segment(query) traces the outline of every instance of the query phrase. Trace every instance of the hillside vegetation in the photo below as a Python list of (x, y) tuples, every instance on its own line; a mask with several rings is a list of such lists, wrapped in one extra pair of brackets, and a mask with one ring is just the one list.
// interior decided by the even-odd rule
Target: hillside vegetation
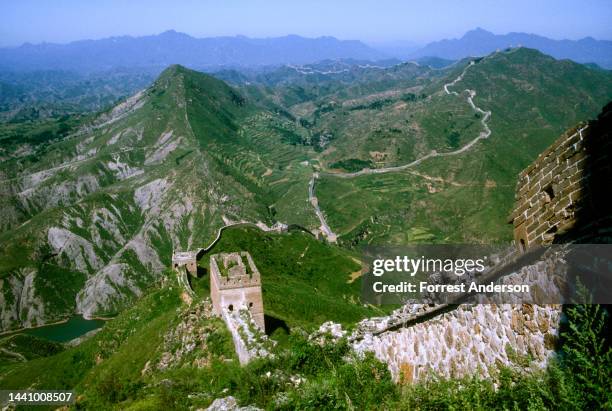
[[(466, 89), (475, 90), (474, 105), (492, 112), (489, 124), (493, 134), (461, 155), (433, 158), (402, 172), (343, 179), (324, 175), (318, 186), (318, 196), (322, 209), (326, 211), (329, 223), (349, 244), (368, 243), (403, 243), (416, 241), (453, 242), (502, 242), (510, 240), (511, 226), (503, 224), (513, 205), (516, 176), (527, 165), (564, 130), (580, 121), (593, 118), (612, 97), (612, 78), (609, 72), (595, 71), (568, 61), (557, 61), (530, 49), (515, 49), (509, 52), (497, 53), (477, 62), (452, 89), (461, 94), (457, 96), (444, 94), (440, 80), (424, 88), (423, 93), (430, 96), (424, 101), (411, 103), (404, 117), (422, 118), (416, 123), (428, 146), (415, 144), (414, 154), (401, 161), (395, 159), (407, 151), (395, 148), (405, 137), (409, 144), (419, 139), (406, 137), (410, 132), (395, 133), (387, 131), (387, 139), (375, 135), (363, 143), (371, 145), (366, 150), (359, 151), (360, 141), (371, 133), (370, 128), (384, 123), (380, 121), (366, 122), (361, 130), (355, 120), (347, 121), (347, 127), (354, 124), (344, 157), (371, 162), (383, 152), (386, 158), (377, 167), (401, 164), (424, 155), (432, 149), (442, 152), (453, 151), (478, 135), (482, 128), (476, 114), (466, 102)], [(363, 117), (371, 119), (373, 115), (392, 120), (394, 112), (391, 107)], [(460, 73), (461, 66), (451, 71), (450, 78)], [(332, 112), (328, 116), (336, 123), (339, 116)], [(335, 161), (341, 147), (329, 155)], [(428, 132), (438, 138), (429, 138)]]
[[(529, 358), (517, 358), (514, 367), (499, 369), (497, 387), (490, 381), (472, 377), (457, 379), (435, 379), (414, 384), (394, 384), (386, 366), (370, 355), (358, 358), (345, 341), (316, 343), (296, 328), (290, 337), (273, 349), (274, 356), (253, 361), (241, 367), (234, 353), (229, 333), (220, 319), (210, 316), (210, 300), (197, 298), (190, 307), (180, 304), (180, 289), (169, 271), (162, 281), (149, 289), (138, 303), (107, 323), (99, 333), (77, 346), (58, 352), (50, 347), (46, 347), (46, 355), (0, 368), (0, 383), (5, 389), (32, 388), (74, 389), (76, 395), (76, 407), (80, 409), (114, 409), (121, 410), (202, 408), (210, 405), (214, 399), (233, 395), (241, 406), (253, 405), (270, 409), (453, 409), (462, 408), (485, 409), (603, 409), (610, 405), (610, 393), (606, 386), (612, 364), (609, 350), (601, 350), (600, 344), (608, 317), (595, 305), (580, 305), (568, 310), (569, 325), (562, 348), (565, 352), (545, 370), (526, 373), (520, 370), (529, 363)], [(5, 348), (8, 344), (4, 339), (0, 344)]]
[[(149, 87), (109, 109), (90, 116), (74, 116), (0, 125), (0, 332), (36, 326), (82, 314), (86, 317), (112, 317), (99, 331), (77, 342), (60, 344), (16, 332), (0, 337), (0, 386), (6, 389), (74, 389), (79, 409), (179, 409), (208, 407), (215, 399), (234, 395), (240, 405), (254, 405), (271, 409), (463, 409), (610, 409), (611, 352), (605, 334), (609, 321), (607, 311), (591, 304), (566, 308), (567, 326), (558, 347), (564, 353), (545, 370), (526, 374), (531, 358), (516, 358), (514, 366), (497, 370), (496, 384), (475, 377), (456, 380), (437, 379), (410, 385), (393, 383), (387, 367), (370, 355), (358, 356), (343, 338), (328, 338), (313, 334), (327, 320), (351, 329), (359, 320), (387, 314), (390, 307), (378, 308), (361, 302), (361, 247), (368, 244), (455, 243), (497, 243), (511, 240), (507, 217), (512, 205), (517, 174), (566, 128), (595, 116), (612, 97), (612, 73), (564, 61), (557, 61), (530, 49), (512, 49), (438, 69), (410, 63), (380, 66), (327, 62), (305, 66), (287, 66), (256, 73), (223, 72), (229, 82), (176, 65), (168, 67)], [(215, 252), (249, 251), (262, 275), (263, 297), (272, 355), (240, 366), (226, 324), (213, 314), (209, 294), (209, 256)], [(204, 249), (217, 237), (220, 228), (240, 221), (253, 224), (226, 228), (199, 262), (197, 278), (190, 277), (193, 297), (169, 268), (173, 251)]]
[[(87, 317), (116, 315), (136, 300), (149, 285), (159, 279), (174, 250), (194, 249), (210, 243), (220, 226), (238, 221), (295, 224), (318, 234), (322, 217), (339, 238), (339, 245), (350, 248), (368, 244), (404, 244), (416, 242), (506, 242), (511, 238), (506, 218), (512, 206), (516, 175), (565, 128), (595, 115), (612, 96), (612, 74), (566, 61), (558, 61), (530, 49), (513, 49), (493, 54), (472, 64), (467, 59), (439, 70), (411, 63), (375, 66), (354, 62), (328, 62), (243, 73), (223, 72), (230, 85), (216, 78), (175, 65), (167, 68), (151, 86), (98, 115), (47, 120), (26, 124), (1, 126), (0, 205), (0, 328), (4, 330), (43, 324), (79, 313)], [(454, 155), (433, 157), (400, 171), (343, 178), (336, 174), (404, 165), (435, 153), (458, 152)], [(313, 191), (321, 211), (317, 217), (308, 189), (315, 172), (320, 172)], [(482, 133), (485, 122), (491, 130), (490, 137), (471, 143)], [(467, 88), (474, 93), (471, 107)]]

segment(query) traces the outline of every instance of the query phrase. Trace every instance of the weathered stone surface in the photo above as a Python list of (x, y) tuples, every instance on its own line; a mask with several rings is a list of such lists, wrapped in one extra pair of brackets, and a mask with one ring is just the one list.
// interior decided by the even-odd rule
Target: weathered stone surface
[(524, 319), (522, 315), (517, 311), (512, 311), (512, 320), (511, 324), (512, 330), (519, 334), (523, 334), (524, 332)]
[(550, 326), (550, 323), (548, 319), (544, 317), (543, 317), (538, 320), (538, 325), (540, 332), (545, 333), (549, 330)]
[(407, 383), (412, 383), (414, 379), (414, 375), (415, 371), (413, 365), (409, 363), (404, 363), (400, 364), (400, 382)]
[(558, 339), (555, 335), (548, 333), (547, 332), (544, 336), (544, 342), (545, 348), (549, 350), (553, 350), (555, 347), (558, 340)]
[[(579, 210), (588, 209), (595, 210), (601, 205), (594, 205), (593, 197), (597, 191), (606, 189), (606, 182), (610, 176), (610, 150), (609, 128), (609, 112), (598, 120), (600, 124), (608, 122), (606, 126), (596, 123), (582, 124), (564, 134), (538, 157), (533, 163), (520, 173), (516, 190), (516, 203), (510, 219), (514, 227), (515, 242), (525, 248), (535, 244), (549, 244), (553, 242), (558, 232), (578, 229), (572, 236), (576, 238), (583, 236), (592, 237), (599, 234), (584, 230), (586, 223), (582, 221), (576, 225)], [(591, 211), (582, 214), (590, 214), (595, 222), (599, 218), (602, 222), (608, 217)], [(592, 187), (594, 180), (600, 181), (601, 187)], [(592, 178), (598, 173), (599, 178)], [(595, 167), (599, 163), (603, 167)]]
[(538, 329), (538, 327), (536, 323), (532, 320), (527, 320), (525, 323), (526, 327), (532, 332), (536, 332)]
[[(495, 306), (484, 305), (460, 306), (455, 310), (426, 321), (395, 331), (390, 331), (353, 342), (353, 346), (358, 352), (373, 351), (376, 357), (388, 364), (394, 379), (407, 381), (417, 380), (428, 375), (417, 370), (430, 369), (439, 375), (450, 377), (460, 377), (478, 372), (485, 377), (492, 377), (491, 372), (501, 364), (510, 365), (513, 361), (508, 356), (506, 345), (512, 347), (513, 352), (520, 356), (532, 355), (535, 359), (535, 366), (545, 367), (548, 358), (553, 354), (551, 344), (558, 332), (558, 319), (560, 315), (560, 306), (518, 307), (508, 304)], [(555, 318), (556, 322), (548, 324), (548, 330), (543, 334), (535, 320), (526, 319), (529, 315), (545, 318)], [(535, 325), (532, 329), (524, 325), (530, 322)], [(495, 323), (495, 327), (489, 328), (488, 323)], [(481, 333), (474, 333), (475, 328)], [(412, 380), (406, 375), (413, 375)], [(460, 318), (468, 320), (459, 322)]]
[(261, 409), (251, 405), (244, 407), (239, 406), (236, 399), (232, 396), (227, 397), (215, 399), (211, 405), (205, 411), (257, 411)]

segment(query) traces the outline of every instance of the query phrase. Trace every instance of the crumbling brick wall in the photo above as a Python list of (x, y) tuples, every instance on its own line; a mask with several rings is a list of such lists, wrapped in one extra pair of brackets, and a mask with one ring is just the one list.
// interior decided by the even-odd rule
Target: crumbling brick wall
[(612, 161), (612, 148), (609, 129), (612, 129), (612, 108), (610, 103), (595, 121), (582, 124), (564, 134), (548, 148), (529, 166), (519, 174), (516, 193), (516, 204), (509, 221), (514, 225), (514, 240), (523, 250), (535, 244), (550, 244), (563, 238), (563, 242), (571, 241), (580, 242), (609, 242), (604, 239), (610, 237), (610, 217), (608, 201), (603, 200), (602, 194), (609, 191)]

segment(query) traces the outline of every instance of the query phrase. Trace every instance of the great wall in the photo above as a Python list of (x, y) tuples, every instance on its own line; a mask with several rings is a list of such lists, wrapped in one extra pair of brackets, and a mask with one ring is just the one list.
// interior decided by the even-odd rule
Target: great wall
[[(446, 305), (406, 305), (390, 316), (362, 321), (348, 338), (357, 352), (369, 351), (387, 364), (395, 380), (413, 381), (424, 378), (433, 373), (450, 377), (469, 375), (475, 373), (494, 378), (497, 365), (513, 366), (517, 358), (529, 356), (534, 359), (532, 366), (544, 367), (554, 354), (562, 315), (562, 306), (558, 304), (493, 304)], [(500, 277), (498, 281), (522, 283), (547, 281), (549, 285), (561, 284), (554, 279), (567, 267), (564, 251), (539, 254), (538, 245), (556, 243), (611, 243), (612, 239), (611, 215), (600, 199), (601, 194), (612, 179), (611, 144), (612, 108), (609, 104), (596, 121), (565, 133), (519, 175), (516, 192), (516, 206), (510, 218), (515, 230), (516, 250), (491, 270), (503, 271), (505, 267), (514, 267), (522, 255), (535, 257), (519, 264), (520, 268)], [(338, 327), (327, 324), (322, 327), (322, 332), (333, 328), (338, 336), (343, 333)]]
[[(274, 342), (268, 339), (265, 333), (265, 326), (263, 300), (261, 286), (261, 276), (249, 252), (236, 252), (210, 255), (210, 299), (212, 303), (212, 312), (223, 319), (232, 336), (236, 353), (241, 364), (245, 364), (255, 357), (269, 356), (269, 348)], [(179, 284), (185, 291), (186, 296), (182, 299), (190, 305), (195, 295), (189, 283), (188, 274), (197, 277), (197, 251), (191, 252), (173, 252), (173, 266), (177, 274)], [(220, 233), (207, 250), (211, 249), (220, 237)]]
[[(406, 304), (388, 316), (366, 319), (360, 322), (350, 336), (339, 324), (325, 323), (310, 337), (316, 340), (346, 338), (358, 353), (371, 352), (387, 365), (395, 380), (410, 382), (426, 378), (434, 374), (450, 377), (478, 374), (495, 379), (499, 365), (514, 366), (520, 358), (531, 358), (531, 367), (544, 367), (554, 355), (563, 313), (561, 304), (514, 304), (480, 299), (467, 304), (414, 304)], [(544, 291), (563, 292), (563, 282), (557, 280), (568, 268), (565, 249), (545, 250), (537, 246), (555, 243), (597, 243), (608, 244), (612, 242), (612, 216), (601, 197), (612, 178), (611, 146), (610, 133), (612, 129), (612, 105), (608, 105), (596, 120), (565, 133), (519, 175), (516, 192), (516, 204), (509, 221), (514, 226), (515, 246), (501, 258), (483, 275), (483, 279), (504, 283), (530, 283)], [(197, 253), (193, 253), (190, 258), (180, 261), (178, 253), (175, 268), (195, 267)], [(236, 342), (237, 352), (243, 351), (245, 340)], [(232, 328), (231, 320), (225, 319)]]
[(609, 190), (612, 178), (610, 155), (612, 151), (612, 143), (609, 137), (611, 122), (610, 104), (597, 121), (587, 124), (582, 124), (566, 133), (547, 149), (528, 167), (520, 173), (517, 187), (516, 204), (509, 221), (514, 225), (514, 240), (523, 249), (535, 244), (545, 244), (570, 241), (588, 243), (594, 239), (611, 237), (609, 204), (604, 197)]

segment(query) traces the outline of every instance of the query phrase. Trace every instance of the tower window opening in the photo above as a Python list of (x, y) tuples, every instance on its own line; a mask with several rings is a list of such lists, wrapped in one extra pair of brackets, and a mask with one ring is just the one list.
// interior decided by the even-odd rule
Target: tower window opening
[(551, 201), (555, 196), (555, 194), (552, 185), (547, 185), (549, 186), (545, 187), (543, 191), (545, 200), (547, 203)]

